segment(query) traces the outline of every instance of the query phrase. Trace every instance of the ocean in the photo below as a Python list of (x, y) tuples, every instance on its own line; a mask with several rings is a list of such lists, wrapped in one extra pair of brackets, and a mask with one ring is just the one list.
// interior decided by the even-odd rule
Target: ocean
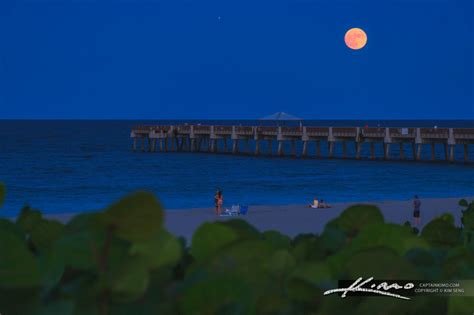
[[(166, 209), (183, 209), (213, 206), (213, 196), (217, 187), (223, 191), (225, 207), (235, 204), (262, 205), (305, 204), (317, 197), (329, 202), (381, 200), (407, 200), (418, 194), (421, 198), (474, 196), (474, 164), (454, 163), (456, 164), (418, 162), (327, 159), (313, 159), (220, 155), (204, 153), (144, 153), (131, 151), (130, 127), (139, 124), (190, 123), (194, 121), (167, 121), (29, 120), (0, 120), (0, 180), (6, 184), (7, 194), (4, 206), (0, 210), (1, 216), (15, 216), (23, 206), (27, 204), (46, 213), (57, 213), (91, 211), (101, 209), (128, 193), (142, 189), (154, 192)], [(305, 121), (303, 125), (328, 126), (362, 126), (367, 123), (371, 126), (422, 127), (474, 127), (474, 121)], [(198, 121), (203, 124), (248, 125), (263, 124), (259, 121)], [(429, 146), (423, 149), (423, 159), (429, 159)], [(441, 160), (444, 156), (443, 148), (439, 146), (436, 154)], [(462, 156), (462, 147), (458, 146), (456, 153), (459, 160)], [(369, 148), (364, 146), (361, 154), (367, 157)], [(470, 160), (474, 161), (474, 150), (470, 147)], [(394, 145), (392, 152), (394, 159), (398, 151)], [(336, 146), (336, 155), (340, 155), (341, 147)], [(314, 155), (313, 143), (308, 152)], [(349, 155), (353, 154), (353, 148), (349, 147)]]

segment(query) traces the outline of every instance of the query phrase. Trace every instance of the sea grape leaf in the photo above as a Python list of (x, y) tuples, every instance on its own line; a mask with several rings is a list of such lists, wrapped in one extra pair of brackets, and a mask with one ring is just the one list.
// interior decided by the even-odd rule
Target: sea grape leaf
[(163, 212), (161, 206), (153, 194), (146, 192), (137, 192), (122, 199), (112, 205), (104, 212), (103, 219), (105, 223), (115, 228), (115, 235), (125, 240), (134, 241), (142, 241), (150, 239), (161, 229), (163, 220)]
[[(381, 315), (417, 314), (445, 314), (445, 303), (441, 297), (416, 296), (412, 297), (410, 301), (392, 298), (385, 298), (378, 296), (370, 296), (365, 298), (364, 298), (352, 313), (356, 315), (364, 315), (368, 314)], [(399, 292), (399, 294), (403, 295), (403, 291)]]
[(263, 296), (258, 299), (256, 309), (256, 314), (291, 314), (290, 309), (291, 303), (287, 296), (276, 292), (266, 292)]
[(42, 213), (38, 210), (31, 209), (31, 208), (27, 206), (23, 208), (22, 208), (21, 212), (16, 222), (25, 232), (30, 233), (30, 232), (33, 228), (37, 224), (42, 220)]
[(368, 227), (360, 232), (353, 240), (350, 248), (353, 252), (364, 249), (381, 246), (392, 249), (400, 255), (404, 255), (409, 250), (415, 248), (428, 248), (429, 246), (425, 241), (412, 233), (411, 229), (404, 226), (393, 224), (377, 224)]
[(149, 273), (143, 260), (132, 258), (123, 261), (122, 263), (113, 267), (108, 277), (110, 285), (109, 286), (114, 300), (117, 301), (128, 303), (135, 300), (144, 294), (149, 284)]
[(36, 248), (43, 249), (49, 248), (55, 240), (59, 239), (64, 229), (64, 225), (57, 221), (53, 220), (49, 220), (41, 219), (31, 228), (30, 232), (31, 240)]
[[(317, 311), (316, 315), (328, 315), (349, 314), (353, 314), (355, 310), (360, 303), (361, 302), (359, 297), (355, 298), (346, 298), (342, 301), (340, 296), (336, 294), (331, 294), (333, 295), (328, 295), (321, 299), (321, 302)], [(347, 294), (350, 296), (350, 293)], [(334, 286), (334, 288), (338, 286)]]
[(102, 258), (106, 239), (108, 234), (109, 243), (108, 250), (108, 262), (111, 263), (124, 259), (128, 253), (128, 241), (121, 240), (114, 236), (112, 230), (107, 228), (106, 224), (103, 221), (103, 217), (102, 213), (88, 213), (77, 215), (68, 222), (64, 228), (63, 234), (53, 245), (54, 249), (63, 260), (67, 266), (81, 270), (98, 270), (99, 266), (99, 262)]
[(63, 259), (59, 255), (56, 251), (48, 250), (41, 253), (38, 258), (39, 260), (39, 269), (41, 274), (42, 292), (44, 296), (57, 285), (60, 281), (64, 273), (65, 268)]
[(230, 220), (222, 221), (218, 222), (218, 223), (231, 228), (237, 233), (239, 239), (260, 239), (261, 237), (261, 233), (253, 226), (246, 221), (241, 219), (232, 219)]
[(68, 233), (62, 236), (54, 245), (54, 249), (63, 260), (66, 266), (69, 266), (76, 269), (85, 270), (96, 269), (98, 266), (98, 261), (100, 253), (102, 249), (105, 238), (105, 231), (100, 232), (96, 231), (84, 230), (84, 231), (73, 233)]
[(416, 266), (431, 266), (437, 263), (431, 252), (425, 249), (421, 248), (412, 248), (406, 252), (405, 257), (408, 261), (412, 263)]
[(294, 302), (302, 302), (309, 305), (311, 307), (315, 308), (319, 305), (323, 295), (323, 291), (318, 287), (309, 281), (304, 280), (300, 278), (294, 277), (288, 281), (286, 290), (289, 298)]
[(290, 248), (291, 240), (289, 237), (277, 231), (273, 230), (268, 230), (270, 231), (265, 231), (263, 234), (263, 238), (271, 243), (275, 249), (288, 249)]
[[(406, 301), (393, 298), (383, 298), (377, 296), (373, 297), (368, 297), (364, 298), (354, 311), (351, 314), (358, 315), (374, 314), (379, 315), (391, 315), (408, 314), (413, 308), (413, 304)], [(403, 291), (399, 293), (403, 296)]]
[(231, 276), (222, 276), (220, 277), (212, 277), (208, 278), (203, 281), (194, 284), (186, 288), (179, 303), (182, 314), (225, 314), (229, 307), (239, 303), (244, 309), (241, 314), (255, 314), (255, 302), (252, 296), (252, 290), (239, 278)]
[(69, 234), (77, 232), (83, 232), (84, 230), (97, 231), (103, 230), (106, 228), (106, 224), (103, 222), (103, 218), (104, 214), (99, 212), (94, 212), (92, 213), (83, 213), (76, 215), (70, 220), (67, 223), (65, 227), (65, 233)]
[(334, 253), (338, 251), (346, 245), (347, 236), (345, 232), (338, 228), (333, 227), (329, 226), (325, 226), (324, 230), (319, 239), (319, 242), (322, 253), (323, 252), (326, 254), (330, 254)]
[(352, 236), (356, 234), (360, 231), (365, 227), (374, 224), (379, 224), (384, 222), (383, 216), (380, 210), (377, 206), (371, 205), (360, 204), (351, 206), (342, 212), (337, 221), (338, 227), (345, 232), (348, 236)]
[[(84, 306), (78, 307), (77, 305), (74, 309), (74, 311), (73, 315), (101, 315), (98, 309), (98, 308), (93, 305), (87, 305), (89, 306)], [(114, 314), (116, 313), (112, 313), (110, 314)]]
[(214, 223), (204, 223), (195, 231), (193, 236), (192, 241), (190, 252), (193, 257), (198, 261), (202, 261), (210, 257), (215, 254), (218, 250), (231, 243), (235, 241), (238, 237), (237, 233), (231, 228), (220, 224)]
[(354, 238), (350, 244), (339, 249), (335, 254), (328, 257), (327, 261), (334, 275), (340, 275), (344, 270), (344, 265), (350, 260), (352, 256), (359, 251), (371, 248), (385, 247), (393, 250), (397, 253), (402, 256), (409, 250), (413, 248), (429, 248), (428, 244), (422, 239), (411, 233), (410, 228), (391, 224), (374, 224), (365, 228)]
[[(466, 210), (462, 211), (462, 215), (461, 220), (462, 223), (465, 228), (470, 230), (474, 230), (474, 209), (469, 208)], [(474, 204), (474, 203), (470, 203), (473, 204)]]
[(444, 221), (448, 222), (449, 224), (453, 225), (455, 224), (455, 220), (454, 216), (450, 213), (445, 213), (441, 215), (440, 214), (439, 218)]
[(469, 314), (472, 314), (474, 309), (474, 299), (470, 296), (464, 296), (460, 297), (456, 296), (457, 297), (453, 296), (448, 298), (448, 310), (447, 315)]
[(292, 270), (295, 266), (296, 262), (293, 256), (285, 249), (281, 249), (274, 252), (266, 263), (267, 269), (270, 273), (275, 274), (283, 274), (288, 272)]
[(474, 255), (470, 254), (467, 248), (463, 246), (457, 246), (448, 252), (445, 259), (441, 265), (444, 273), (444, 277), (448, 279), (470, 279), (474, 277)]
[(309, 262), (300, 264), (296, 267), (292, 274), (292, 278), (301, 280), (315, 287), (320, 288), (329, 288), (333, 287), (337, 284), (335, 280), (331, 270), (327, 264), (323, 262)]
[(131, 303), (113, 303), (110, 307), (109, 314), (118, 315), (128, 315), (132, 314), (137, 315), (166, 314), (179, 314), (178, 306), (176, 302), (174, 290), (169, 290), (169, 285), (173, 280), (173, 273), (171, 268), (161, 268), (150, 273), (149, 285), (144, 295), (137, 300)]
[(431, 243), (432, 245), (442, 247), (451, 247), (456, 245), (460, 240), (461, 234), (461, 230), (448, 221), (438, 217), (434, 219), (425, 226), (422, 231), (421, 237)]
[[(97, 274), (90, 272), (86, 272), (75, 270), (67, 269), (65, 273), (69, 273), (69, 279), (65, 280), (58, 288), (61, 295), (70, 297), (76, 302), (76, 313), (80, 313), (78, 309), (86, 313), (91, 311), (91, 306), (95, 306), (103, 293), (107, 283), (103, 278), (98, 278)], [(70, 277), (71, 273), (76, 276)], [(63, 277), (68, 277), (68, 274)]]
[(351, 280), (361, 277), (367, 278), (372, 277), (376, 279), (392, 280), (390, 279), (419, 279), (420, 275), (412, 265), (400, 256), (392, 249), (385, 247), (381, 247), (377, 248), (372, 248), (360, 251), (349, 258), (346, 262), (345, 269)]
[(291, 245), (290, 251), (295, 258), (298, 262), (307, 260), (312, 259), (323, 259), (324, 255), (322, 248), (318, 247), (319, 244), (318, 237), (312, 234), (305, 235), (300, 235), (295, 238), (292, 242), (292, 247)]
[(0, 218), (0, 231), (3, 231), (8, 232), (16, 236), (21, 240), (25, 240), (25, 235), (21, 228), (13, 222), (11, 220)]
[(74, 302), (70, 300), (62, 299), (62, 300), (51, 302), (53, 303), (49, 302), (41, 306), (35, 310), (32, 314), (33, 315), (51, 315), (55, 314), (60, 315), (73, 315), (74, 311)]
[(163, 228), (159, 233), (149, 240), (146, 241), (136, 242), (131, 245), (130, 254), (142, 257), (147, 263), (147, 267), (150, 269), (155, 269), (164, 266), (177, 264), (182, 255), (182, 248), (179, 240)]
[(9, 289), (30, 288), (40, 286), (40, 275), (37, 262), (31, 252), (27, 248), (25, 242), (21, 240), (14, 234), (8, 231), (4, 231), (0, 230), (0, 246), (1, 250), (0, 257), (0, 289)]
[(3, 206), (5, 198), (6, 193), (6, 189), (4, 183), (0, 182), (0, 209)]
[(246, 240), (234, 243), (219, 250), (210, 260), (206, 261), (202, 268), (206, 269), (209, 274), (224, 275), (232, 275), (246, 282), (256, 293), (262, 292), (266, 286), (271, 285), (272, 280), (270, 271), (267, 266), (273, 262), (271, 260), (275, 251), (272, 246), (268, 241), (260, 240)]
[(40, 304), (40, 300), (38, 292), (38, 288), (29, 288), (11, 289), (13, 288), (4, 289), (0, 288), (0, 306), (2, 314), (7, 314), (30, 315)]

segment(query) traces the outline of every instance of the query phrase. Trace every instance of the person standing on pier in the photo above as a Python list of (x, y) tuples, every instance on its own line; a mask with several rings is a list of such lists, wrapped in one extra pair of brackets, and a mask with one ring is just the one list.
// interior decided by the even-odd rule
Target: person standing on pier
[(420, 225), (420, 214), (421, 202), (417, 195), (416, 196), (415, 194), (413, 203), (414, 207), (414, 211), (413, 215), (414, 219), (414, 225), (416, 226)]

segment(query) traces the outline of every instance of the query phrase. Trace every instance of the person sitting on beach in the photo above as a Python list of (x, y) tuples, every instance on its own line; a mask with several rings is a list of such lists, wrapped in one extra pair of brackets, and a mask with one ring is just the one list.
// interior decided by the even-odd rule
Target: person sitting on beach
[(330, 208), (332, 207), (328, 204), (323, 201), (325, 200), (321, 200), (319, 204), (319, 208)]
[(319, 206), (319, 202), (317, 198), (318, 197), (314, 197), (313, 203), (309, 205), (309, 207), (314, 208), (318, 208)]

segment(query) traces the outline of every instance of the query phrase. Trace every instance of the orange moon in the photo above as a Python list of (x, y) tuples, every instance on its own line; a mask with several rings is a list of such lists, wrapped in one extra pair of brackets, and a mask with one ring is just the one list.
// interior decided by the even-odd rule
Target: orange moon
[(367, 43), (367, 36), (363, 29), (357, 28), (352, 28), (346, 32), (344, 40), (345, 40), (346, 45), (350, 48), (354, 50), (358, 50), (363, 48)]

